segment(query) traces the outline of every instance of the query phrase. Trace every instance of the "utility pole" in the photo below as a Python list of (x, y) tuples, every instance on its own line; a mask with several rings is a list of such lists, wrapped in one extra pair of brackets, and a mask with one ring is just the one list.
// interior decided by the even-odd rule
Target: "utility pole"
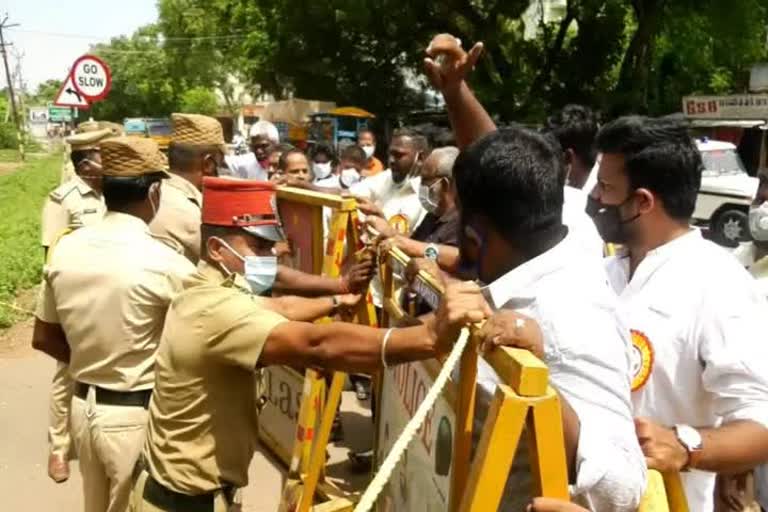
[(19, 99), (18, 112), (20, 123), (22, 137), (20, 140), (20, 145), (21, 159), (25, 160), (25, 149), (23, 142), (28, 139), (26, 138), (27, 118), (27, 114), (25, 102), (25, 96), (26, 92), (22, 72), (22, 61), (26, 53), (14, 49), (13, 53), (16, 63), (14, 75), (18, 82), (18, 97)]
[(6, 48), (7, 44), (5, 43), (3, 30), (12, 27), (18, 26), (18, 24), (7, 24), (8, 16), (7, 13), (0, 24), (0, 51), (2, 55), (7, 83), (9, 91), (11, 103), (11, 108), (14, 121), (17, 131), (17, 136), (19, 147), (19, 153), (22, 160), (24, 160), (24, 156), (23, 141), (21, 123), (17, 112), (15, 95), (13, 86), (13, 82), (9, 68)]

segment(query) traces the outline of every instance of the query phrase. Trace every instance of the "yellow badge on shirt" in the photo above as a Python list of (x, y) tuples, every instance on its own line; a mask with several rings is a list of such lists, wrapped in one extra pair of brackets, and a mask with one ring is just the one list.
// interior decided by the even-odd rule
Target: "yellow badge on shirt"
[(402, 214), (399, 213), (394, 215), (388, 219), (388, 224), (400, 234), (405, 235), (409, 235), (409, 222), (407, 218)]
[(631, 371), (633, 377), (631, 387), (632, 392), (639, 390), (645, 385), (652, 371), (654, 360), (654, 349), (649, 339), (643, 332), (632, 329), (631, 332), (632, 342)]

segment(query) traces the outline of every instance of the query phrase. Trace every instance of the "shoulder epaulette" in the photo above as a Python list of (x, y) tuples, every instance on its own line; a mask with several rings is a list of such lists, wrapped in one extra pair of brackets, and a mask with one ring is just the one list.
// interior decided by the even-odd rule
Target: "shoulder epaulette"
[(60, 202), (64, 200), (64, 198), (77, 188), (77, 182), (69, 181), (61, 185), (51, 192), (50, 191), (49, 197), (56, 202)]

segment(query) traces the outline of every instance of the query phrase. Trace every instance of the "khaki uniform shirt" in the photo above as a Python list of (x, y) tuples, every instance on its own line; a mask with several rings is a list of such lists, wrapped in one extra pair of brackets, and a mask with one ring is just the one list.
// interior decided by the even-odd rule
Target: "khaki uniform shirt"
[(171, 178), (163, 181), (162, 185), (160, 205), (157, 214), (150, 224), (150, 230), (162, 240), (175, 248), (180, 247), (185, 257), (196, 264), (200, 258), (200, 233), (202, 198), (201, 192), (190, 182), (181, 176), (171, 173)]
[(77, 176), (75, 171), (74, 166), (71, 160), (71, 146), (65, 143), (65, 149), (62, 168), (60, 178), (60, 184), (64, 184), (72, 179)]
[(69, 181), (61, 185), (49, 194), (43, 209), (41, 228), (41, 242), (43, 247), (50, 247), (67, 228), (76, 228), (92, 224), (102, 219), (106, 211), (103, 195), (93, 190), (83, 179), (76, 175)]
[(156, 362), (156, 384), (149, 410), (150, 416), (144, 455), (152, 476), (168, 489), (187, 494), (207, 493), (220, 488), (226, 483), (241, 487), (248, 483), (248, 468), (257, 444), (257, 431), (254, 377), (258, 359), (270, 331), (287, 319), (259, 305), (262, 299), (244, 290), (207, 263), (201, 262), (192, 285), (177, 297), (169, 310)]
[(62, 238), (55, 246), (44, 271), (44, 283), (36, 315), (41, 321), (61, 324), (71, 349), (70, 374), (75, 380), (117, 391), (134, 391), (152, 388), (154, 381), (153, 363), (166, 312), (173, 297), (182, 290), (184, 281), (194, 274), (194, 266), (182, 256), (151, 237), (147, 225), (137, 217), (109, 211), (100, 223), (82, 228)]

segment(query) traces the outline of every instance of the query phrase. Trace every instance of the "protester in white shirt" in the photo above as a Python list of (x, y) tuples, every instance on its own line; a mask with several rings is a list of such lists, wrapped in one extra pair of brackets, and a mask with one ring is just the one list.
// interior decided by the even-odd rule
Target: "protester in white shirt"
[(381, 220), (372, 220), (374, 229), (378, 222), (385, 222), (402, 234), (410, 234), (416, 229), (426, 213), (418, 197), (420, 181), (420, 169), (423, 162), (429, 155), (429, 145), (423, 136), (407, 129), (401, 129), (394, 132), (389, 149), (389, 169), (366, 179), (350, 188), (350, 193), (358, 199), (358, 208), (366, 215), (377, 217)]
[[(629, 331), (621, 323), (615, 311), (616, 297), (609, 286), (601, 261), (582, 250), (562, 222), (564, 170), (558, 148), (544, 136), (521, 127), (492, 132), (466, 148), (455, 162), (454, 174), (465, 241), (462, 250), (463, 265), (475, 265), (480, 281), (489, 284), (485, 291), (491, 307), (500, 312), (487, 323), (484, 333), (487, 338), (515, 336), (515, 324), (505, 325), (505, 309), (515, 310), (533, 318), (539, 323), (543, 336), (540, 347), (523, 346), (541, 357), (549, 366), (551, 383), (561, 397), (568, 464), (572, 477), (572, 495), (596, 511), (635, 511), (645, 487), (645, 464), (634, 433), (629, 390)], [(486, 406), (499, 380), (494, 371), (481, 360), (478, 376), (481, 391), (477, 407)], [(524, 472), (513, 469), (515, 491), (507, 490), (502, 510), (517, 510), (529, 499), (521, 485)]]
[(625, 117), (603, 126), (597, 138), (597, 148), (602, 154), (597, 186), (591, 198), (590, 211), (605, 241), (624, 245), (627, 253), (606, 260), (612, 285), (619, 295), (633, 334), (633, 400), (637, 433), (649, 467), (664, 472), (682, 471), (690, 511), (712, 512), (715, 473), (739, 473), (768, 460), (768, 345), (764, 343), (765, 321), (768, 316), (768, 304), (750, 275), (725, 250), (703, 239), (700, 232), (689, 227), (701, 179), (702, 160), (684, 125), (673, 120)]
[(271, 151), (279, 142), (279, 133), (275, 125), (267, 121), (259, 121), (251, 127), (249, 132), (251, 152), (241, 155), (230, 155), (226, 156), (226, 162), (232, 176), (244, 179), (268, 181), (269, 157)]
[(595, 115), (589, 107), (581, 105), (569, 104), (546, 121), (543, 131), (555, 137), (563, 150), (565, 160), (567, 175), (566, 181), (569, 186), (590, 192), (585, 186), (589, 178), (596, 160), (596, 153), (593, 145), (598, 129), (598, 123)]

